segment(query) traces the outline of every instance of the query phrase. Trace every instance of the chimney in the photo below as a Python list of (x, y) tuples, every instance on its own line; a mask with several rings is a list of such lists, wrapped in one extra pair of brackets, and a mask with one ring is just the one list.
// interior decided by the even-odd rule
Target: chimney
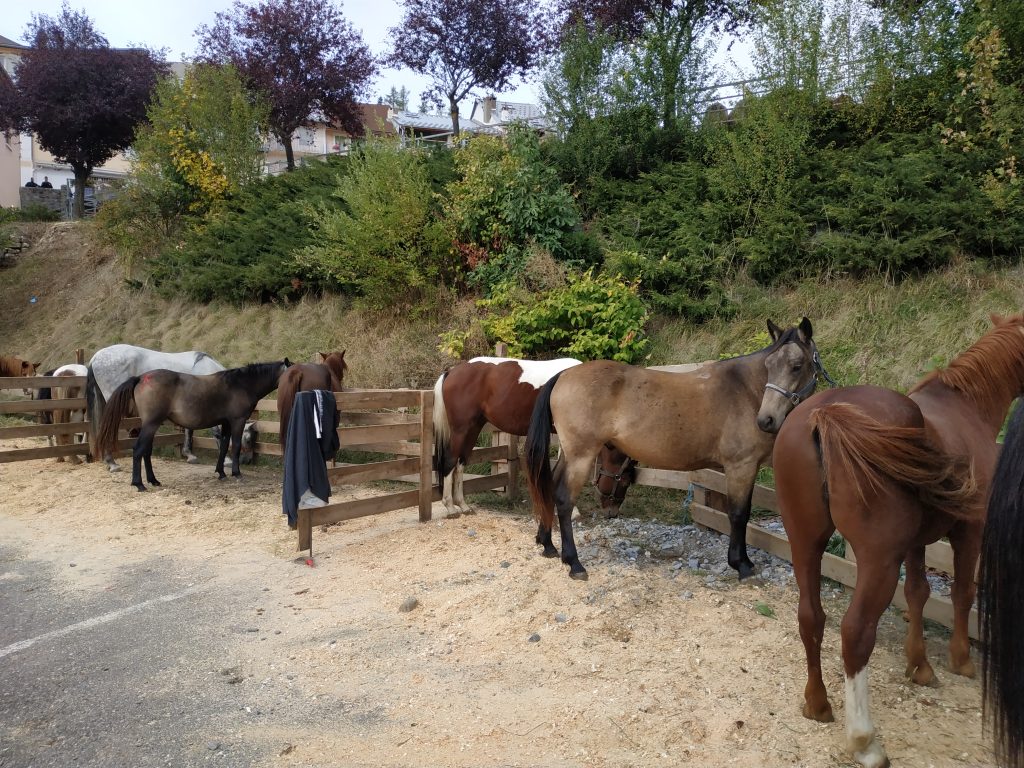
[(493, 113), (496, 107), (496, 97), (493, 95), (488, 95), (482, 101), (482, 122), (485, 124), (491, 124)]

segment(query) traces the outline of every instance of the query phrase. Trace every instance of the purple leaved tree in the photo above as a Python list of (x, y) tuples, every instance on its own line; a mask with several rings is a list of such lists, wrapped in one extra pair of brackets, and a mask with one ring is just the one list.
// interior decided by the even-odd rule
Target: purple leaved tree
[(423, 97), (438, 104), (447, 101), (452, 121), (453, 136), (459, 134), (459, 102), (476, 87), (499, 91), (527, 73), (535, 64), (541, 48), (541, 23), (536, 10), (538, 3), (527, 0), (400, 0), (405, 12), (402, 24), (390, 30), (392, 48), (385, 61), (391, 66), (406, 67), (431, 79), (433, 84)]
[(316, 0), (265, 0), (251, 7), (237, 0), (230, 12), (217, 13), (213, 26), (201, 26), (197, 31), (200, 41), (200, 58), (208, 62), (233, 64), (248, 88), (270, 104), (270, 129), (285, 148), (288, 170), (294, 170), (295, 164), (291, 139), (296, 129), (314, 124), (318, 119), (333, 120), (355, 136), (363, 132), (358, 99), (365, 98), (377, 68), (375, 60), (359, 34), (331, 2)]
[(41, 146), (61, 162), (72, 166), (75, 178), (74, 217), (81, 218), (83, 214), (85, 185), (94, 168), (131, 145), (137, 127), (144, 119), (152, 91), (158, 79), (166, 74), (166, 67), (154, 53), (141, 49), (112, 49), (83, 12), (72, 11), (66, 4), (58, 17), (35, 14), (25, 33), (30, 43), (15, 70), (13, 90), (0, 87), (7, 95), (0, 98), (0, 109), (7, 114), (0, 121), (6, 129), (15, 128), (35, 134)]

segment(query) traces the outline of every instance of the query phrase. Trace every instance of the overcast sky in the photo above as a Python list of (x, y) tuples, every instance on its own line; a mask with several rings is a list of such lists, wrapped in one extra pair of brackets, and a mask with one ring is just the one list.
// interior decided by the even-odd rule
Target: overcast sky
[[(96, 29), (115, 47), (125, 47), (133, 44), (155, 49), (166, 48), (167, 60), (178, 61), (195, 55), (197, 41), (193, 33), (200, 25), (213, 23), (216, 13), (232, 8), (232, 0), (174, 0), (158, 2), (150, 0), (68, 0), (72, 10), (84, 10), (92, 20)], [(347, 20), (360, 32), (364, 41), (375, 55), (383, 54), (388, 48), (388, 29), (400, 24), (402, 17), (401, 8), (395, 0), (339, 0), (338, 4)], [(3, 0), (4, 9), (0, 16), (0, 35), (26, 44), (25, 30), (33, 14), (60, 15), (62, 0)], [(429, 85), (427, 80), (407, 70), (382, 70), (372, 86), (373, 100), (395, 88), (406, 87), (410, 92), (410, 109), (418, 108), (421, 92)], [(500, 98), (537, 103), (536, 86), (529, 84), (497, 94)]]

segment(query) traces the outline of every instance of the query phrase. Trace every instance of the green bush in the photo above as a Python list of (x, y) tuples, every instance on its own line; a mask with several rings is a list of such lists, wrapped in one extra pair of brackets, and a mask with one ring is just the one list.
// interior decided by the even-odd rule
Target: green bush
[[(502, 341), (508, 344), (511, 355), (534, 357), (565, 355), (585, 360), (598, 359), (612, 359), (633, 364), (642, 362), (650, 345), (644, 329), (648, 314), (635, 285), (606, 275), (595, 276), (589, 271), (572, 279), (567, 287), (550, 290), (537, 301), (526, 303), (512, 302), (511, 310), (507, 315), (486, 319), (483, 325), (491, 343)], [(480, 302), (491, 309), (501, 309), (508, 305), (506, 296)]]
[(236, 197), (222, 203), (185, 233), (180, 242), (166, 248), (148, 265), (153, 281), (161, 293), (186, 296), (192, 300), (204, 302), (219, 299), (235, 302), (294, 299), (308, 292), (336, 288), (336, 282), (319, 271), (296, 264), (295, 253), (313, 244), (313, 236), (305, 212), (312, 206), (330, 201), (336, 206), (342, 203), (332, 197), (348, 165), (346, 157), (331, 157), (324, 162), (310, 163), (290, 173), (265, 178), (242, 189)]

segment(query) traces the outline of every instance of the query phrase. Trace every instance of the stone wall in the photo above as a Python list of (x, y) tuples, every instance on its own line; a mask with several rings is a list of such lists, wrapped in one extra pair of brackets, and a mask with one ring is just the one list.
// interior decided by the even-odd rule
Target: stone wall
[(65, 200), (67, 196), (66, 188), (20, 187), (20, 200), (22, 210), (34, 205), (40, 205), (59, 214), (65, 219)]

